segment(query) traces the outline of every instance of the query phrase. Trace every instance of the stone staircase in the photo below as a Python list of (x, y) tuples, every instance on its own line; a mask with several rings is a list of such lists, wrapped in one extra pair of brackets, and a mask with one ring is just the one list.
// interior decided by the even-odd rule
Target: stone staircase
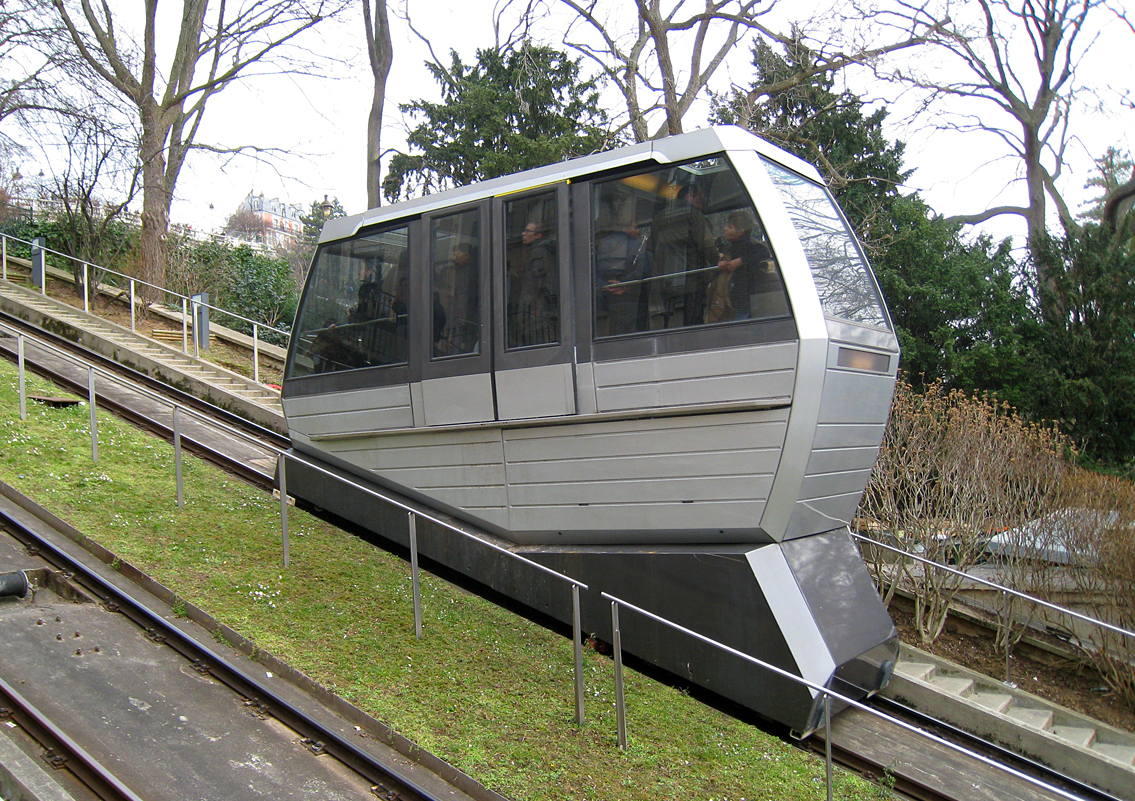
[(75, 342), (123, 365), (175, 387), (273, 430), (283, 432), (283, 415), (279, 391), (207, 361), (98, 317), (12, 282), (0, 280), (0, 308), (18, 318)]
[(1120, 798), (1135, 799), (1135, 735), (1103, 724), (1026, 692), (904, 644), (893, 678), (882, 694), (980, 737), (985, 738), (1067, 775), (1080, 779)]

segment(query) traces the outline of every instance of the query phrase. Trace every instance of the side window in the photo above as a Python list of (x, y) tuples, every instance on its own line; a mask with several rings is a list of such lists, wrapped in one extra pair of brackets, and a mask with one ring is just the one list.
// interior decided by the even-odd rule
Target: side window
[(479, 353), (482, 339), (480, 293), (480, 248), (479, 213), (474, 210), (433, 220), (430, 225), (431, 271), (430, 299), (431, 303), (431, 340), (434, 358)]
[(593, 186), (593, 268), (595, 328), (597, 338), (788, 315), (788, 307), (779, 270), (758, 215), (730, 164), (722, 156), (598, 183)]
[(560, 339), (559, 267), (557, 255), (556, 205), (554, 192), (505, 202), (506, 248), (506, 345), (509, 349), (558, 343)]
[(407, 228), (404, 226), (323, 246), (317, 254), (293, 335), (296, 339), (296, 352), (289, 377), (367, 367), (406, 363), (409, 354), (408, 313), (410, 278)]
[(861, 252), (849, 227), (828, 190), (772, 162), (765, 161), (769, 175), (780, 193), (806, 255), (825, 315), (868, 326), (890, 328), (888, 318), (873, 275)]

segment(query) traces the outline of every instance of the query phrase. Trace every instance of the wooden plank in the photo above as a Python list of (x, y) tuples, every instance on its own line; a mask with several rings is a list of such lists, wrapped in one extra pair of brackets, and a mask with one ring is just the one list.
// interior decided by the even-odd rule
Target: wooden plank
[[(939, 745), (892, 723), (856, 710), (849, 710), (834, 719), (832, 725), (832, 743), (896, 776), (928, 788), (948, 797), (973, 801), (1003, 801), (1008, 798), (1023, 801), (1057, 801), (1065, 797), (1031, 784), (996, 767)], [(822, 740), (822, 729), (818, 734)]]

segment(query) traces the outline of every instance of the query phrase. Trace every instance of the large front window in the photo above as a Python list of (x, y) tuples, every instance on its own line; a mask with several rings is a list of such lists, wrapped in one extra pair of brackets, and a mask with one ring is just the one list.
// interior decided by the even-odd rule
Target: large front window
[(407, 230), (404, 226), (324, 246), (318, 251), (302, 306), (297, 316), (295, 353), (290, 363), (290, 377), (368, 367), (406, 363), (409, 356), (408, 318), (411, 280)]
[(601, 337), (784, 316), (789, 312), (780, 272), (762, 223), (727, 159), (716, 157), (596, 183), (593, 188), (593, 268), (595, 331)]

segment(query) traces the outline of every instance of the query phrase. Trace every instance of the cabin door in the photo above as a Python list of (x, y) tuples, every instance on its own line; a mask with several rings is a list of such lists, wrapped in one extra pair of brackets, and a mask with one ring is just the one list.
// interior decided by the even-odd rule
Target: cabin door
[(420, 249), (426, 263), (419, 273), (424, 279), (425, 299), (416, 307), (428, 309), (424, 326), (418, 326), (419, 352), (429, 355), (422, 360), (421, 407), (425, 426), (487, 422), (496, 419), (491, 368), (493, 356), (491, 302), (490, 258), (492, 253), (489, 221), (490, 200), (454, 211), (448, 210), (424, 216), (420, 228)]
[(493, 375), (498, 421), (570, 415), (576, 412), (574, 375), (571, 344), (574, 340), (571, 297), (570, 224), (567, 183), (529, 193), (498, 197), (493, 201), (494, 233), (494, 327), (496, 332)]

